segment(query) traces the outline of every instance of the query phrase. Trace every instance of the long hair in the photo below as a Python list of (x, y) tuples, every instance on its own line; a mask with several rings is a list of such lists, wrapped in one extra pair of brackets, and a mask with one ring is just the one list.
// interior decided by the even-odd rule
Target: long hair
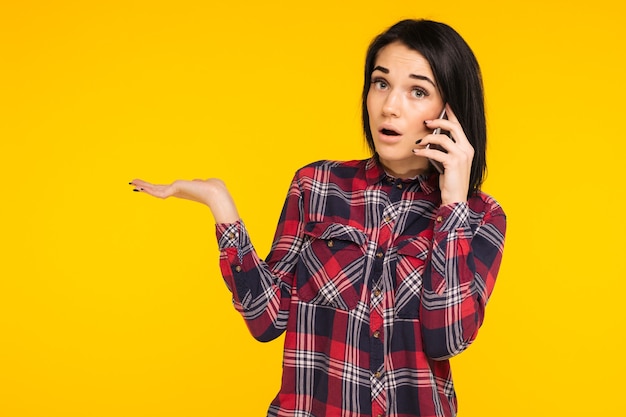
[(370, 87), (372, 74), (377, 56), (380, 50), (391, 43), (398, 41), (421, 54), (429, 63), (444, 102), (449, 104), (452, 110), (457, 117), (474, 151), (471, 171), (469, 196), (479, 191), (486, 171), (486, 125), (483, 86), (479, 65), (470, 47), (456, 31), (446, 24), (427, 20), (403, 20), (392, 26), (373, 40), (368, 49), (366, 57), (364, 83), (362, 97), (362, 120), (365, 137), (370, 150), (375, 154), (375, 148), (369, 121), (367, 98)]

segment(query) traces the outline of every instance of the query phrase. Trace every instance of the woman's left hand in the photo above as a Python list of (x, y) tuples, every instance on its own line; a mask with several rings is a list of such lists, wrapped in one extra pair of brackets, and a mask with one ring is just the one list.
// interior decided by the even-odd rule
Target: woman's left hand
[[(439, 183), (441, 191), (442, 205), (467, 201), (474, 149), (468, 140), (461, 126), (449, 105), (446, 105), (446, 112), (448, 119), (433, 119), (425, 122), (429, 130), (439, 128), (450, 132), (450, 137), (443, 134), (430, 134), (424, 137), (414, 151), (415, 155), (428, 158), (443, 163), (444, 173), (440, 175)], [(446, 152), (431, 148), (434, 144), (444, 148)], [(431, 149), (426, 148), (430, 144)]]

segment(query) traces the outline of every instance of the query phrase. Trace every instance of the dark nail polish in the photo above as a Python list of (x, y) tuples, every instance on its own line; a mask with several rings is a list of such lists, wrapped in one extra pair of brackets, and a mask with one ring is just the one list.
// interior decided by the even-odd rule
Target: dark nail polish
[(422, 141), (422, 139), (420, 139), (416, 141), (415, 144), (420, 144)]
[(131, 190), (134, 192), (138, 192), (141, 190), (135, 189)]

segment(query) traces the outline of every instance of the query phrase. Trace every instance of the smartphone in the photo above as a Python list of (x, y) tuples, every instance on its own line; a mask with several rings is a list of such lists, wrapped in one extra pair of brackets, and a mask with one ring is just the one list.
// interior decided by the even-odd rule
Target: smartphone
[[(442, 163), (438, 161), (429, 158), (429, 161), (433, 166), (440, 174), (444, 174), (444, 168)], [(447, 153), (445, 149), (438, 145), (433, 144), (429, 144), (425, 147), (430, 149), (430, 148), (438, 150)], [(446, 112), (445, 107), (439, 116), (439, 119), (443, 119), (446, 118)], [(442, 131), (441, 128), (436, 128), (433, 132), (433, 134), (441, 134)], [(448, 133), (443, 133), (446, 134)]]

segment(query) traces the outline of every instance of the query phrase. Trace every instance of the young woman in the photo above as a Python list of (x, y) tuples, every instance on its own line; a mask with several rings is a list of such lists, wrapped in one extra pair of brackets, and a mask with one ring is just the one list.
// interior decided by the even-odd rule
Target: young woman
[(346, 162), (320, 161), (298, 170), (291, 184), (269, 256), (264, 262), (257, 255), (225, 184), (218, 179), (183, 181), (158, 186), (137, 179), (131, 182), (136, 191), (163, 198), (174, 196), (207, 204), (216, 220), (222, 274), (253, 336), (262, 341), (272, 340), (286, 331), (281, 389), (269, 408), (268, 416), (346, 416), (442, 417), (456, 415), (457, 406), (448, 359), (464, 350), (474, 339), (483, 320), (485, 306), (494, 286), (502, 255), (506, 220), (499, 203), (479, 190), (485, 170), (486, 132), (482, 86), (478, 64), (470, 48), (454, 30), (445, 24), (423, 20), (405, 20), (396, 24), (373, 40), (367, 53), (363, 94), (363, 126), (373, 156), (367, 160)]

